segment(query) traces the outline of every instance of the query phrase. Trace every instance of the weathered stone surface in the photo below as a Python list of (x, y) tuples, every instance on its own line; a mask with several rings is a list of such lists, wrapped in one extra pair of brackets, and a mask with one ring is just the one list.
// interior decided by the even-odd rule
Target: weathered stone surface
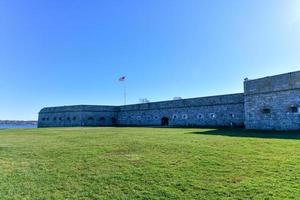
[(76, 126), (110, 126), (114, 125), (125, 126), (159, 126), (163, 117), (168, 117), (170, 126), (228, 126), (233, 125), (242, 126), (244, 121), (244, 99), (243, 94), (234, 94), (230, 95), (227, 95), (188, 99), (150, 103), (121, 106), (86, 106), (82, 105), (76, 106), (68, 106), (48, 108), (42, 109), (39, 114), (39, 127), (53, 127)]
[[(300, 130), (300, 114), (299, 110), (300, 106), (300, 71), (296, 72), (290, 73), (269, 77), (267, 77), (255, 80), (246, 81), (244, 82), (245, 98), (245, 125), (247, 129), (259, 129), (282, 130)], [(264, 113), (262, 109), (269, 109), (271, 113)], [(292, 107), (297, 108), (297, 109), (292, 110)]]
[(38, 123), (38, 127), (61, 127), (82, 126), (109, 126), (114, 125), (113, 123), (117, 118), (117, 112), (119, 109), (119, 107), (109, 106), (97, 106), (79, 105), (77, 106), (69, 106), (55, 107), (45, 108), (40, 111), (39, 116)]
[(39, 127), (58, 127), (81, 126), (158, 126), (167, 121), (169, 126), (236, 126), (242, 126), (245, 124), (247, 129), (265, 129), (288, 130), (300, 130), (300, 115), (299, 111), (300, 103), (300, 71), (296, 72), (253, 80), (246, 80), (244, 83), (244, 93), (217, 96), (167, 101), (121, 106), (94, 106), (84, 105), (55, 107), (42, 109), (39, 114)]
[(167, 101), (152, 103), (121, 106), (118, 115), (118, 121), (120, 125), (133, 126), (154, 126), (161, 125), (161, 119), (164, 117), (168, 117), (170, 126), (226, 126), (235, 125), (242, 126), (244, 121), (244, 99), (243, 94), (234, 94), (230, 95), (227, 95), (208, 97)]

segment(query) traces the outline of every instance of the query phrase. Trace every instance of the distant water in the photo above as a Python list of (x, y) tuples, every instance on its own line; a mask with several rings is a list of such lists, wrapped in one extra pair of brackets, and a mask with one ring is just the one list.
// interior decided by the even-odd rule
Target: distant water
[(0, 129), (19, 128), (37, 128), (37, 125), (29, 124), (0, 124)]

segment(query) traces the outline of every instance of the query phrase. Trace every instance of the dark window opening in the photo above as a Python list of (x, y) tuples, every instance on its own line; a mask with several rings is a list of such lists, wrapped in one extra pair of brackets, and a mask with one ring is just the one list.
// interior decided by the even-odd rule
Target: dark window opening
[(70, 120), (70, 117), (67, 117), (67, 120)]
[(211, 112), (210, 116), (212, 119), (216, 118), (216, 114), (212, 113)]
[(55, 117), (52, 119), (55, 121), (58, 119)]
[(105, 117), (100, 117), (100, 121), (105, 121)]
[(73, 117), (73, 120), (76, 120), (76, 117)]
[(45, 121), (45, 118), (42, 118), (42, 121)]
[(48, 121), (49, 121), (49, 118), (45, 119)]
[(291, 106), (290, 108), (290, 112), (294, 113), (298, 113), (299, 111), (298, 107), (294, 106)]
[(111, 118), (112, 122), (112, 125), (116, 125), (117, 123), (117, 119), (114, 117)]
[(204, 118), (204, 115), (203, 114), (199, 114), (198, 113), (197, 118), (200, 119)]
[(262, 111), (263, 114), (267, 114), (271, 113), (271, 109), (267, 108), (263, 108)]
[(235, 116), (235, 114), (231, 113), (230, 116), (232, 118), (236, 117)]
[(94, 118), (93, 117), (89, 117), (88, 120), (94, 120)]
[(60, 122), (62, 119), (60, 116), (59, 118)]

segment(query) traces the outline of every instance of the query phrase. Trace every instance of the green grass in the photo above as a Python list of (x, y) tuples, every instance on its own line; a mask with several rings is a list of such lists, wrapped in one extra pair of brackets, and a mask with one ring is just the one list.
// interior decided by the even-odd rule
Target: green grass
[(259, 132), (234, 129), (179, 129), (145, 128), (57, 128), (55, 129), (44, 129), (0, 130), (0, 199), (124, 199), (300, 199), (300, 132)]

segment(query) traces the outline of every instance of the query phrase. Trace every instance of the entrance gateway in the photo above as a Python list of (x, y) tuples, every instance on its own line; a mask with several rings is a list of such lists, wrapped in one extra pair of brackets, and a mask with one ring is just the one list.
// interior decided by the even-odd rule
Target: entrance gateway
[(161, 120), (161, 125), (164, 126), (168, 126), (169, 124), (169, 118), (167, 117), (163, 117)]

